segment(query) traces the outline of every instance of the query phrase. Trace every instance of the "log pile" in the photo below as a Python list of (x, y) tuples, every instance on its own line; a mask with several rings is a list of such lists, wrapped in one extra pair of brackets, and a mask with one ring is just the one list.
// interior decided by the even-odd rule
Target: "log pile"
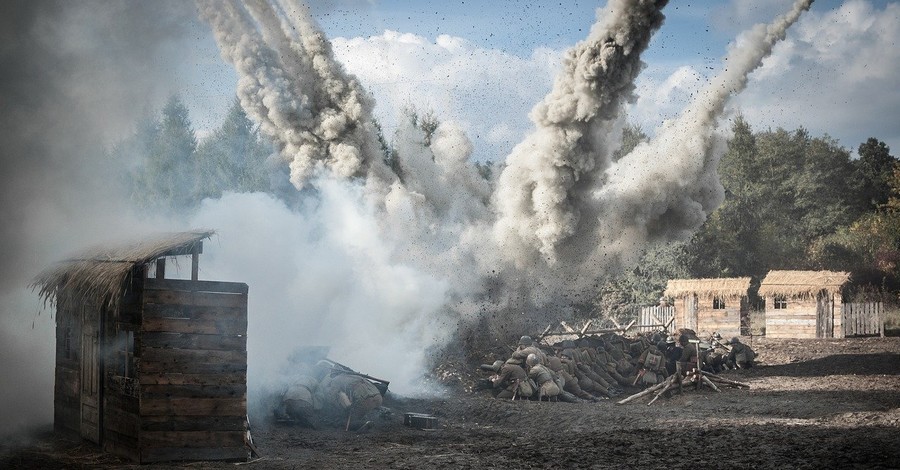
[(703, 385), (717, 392), (721, 392), (719, 385), (740, 388), (750, 388), (749, 384), (731, 380), (709, 372), (704, 372), (700, 369), (695, 367), (686, 373), (683, 373), (679, 364), (678, 370), (662, 382), (617, 402), (617, 404), (625, 404), (639, 398), (648, 396), (655, 393), (655, 396), (649, 401), (648, 406), (652, 404), (663, 395), (668, 392), (677, 388), (679, 393), (683, 393), (685, 387), (694, 386), (698, 391)]

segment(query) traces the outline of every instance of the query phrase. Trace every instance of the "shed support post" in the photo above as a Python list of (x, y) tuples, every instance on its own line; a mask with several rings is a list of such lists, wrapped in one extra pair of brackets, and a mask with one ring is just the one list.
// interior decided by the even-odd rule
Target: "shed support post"
[(156, 262), (156, 279), (160, 280), (165, 279), (165, 274), (166, 258), (159, 258)]
[(199, 258), (200, 248), (199, 246), (195, 246), (192, 252), (192, 265), (191, 280), (196, 282), (199, 278)]

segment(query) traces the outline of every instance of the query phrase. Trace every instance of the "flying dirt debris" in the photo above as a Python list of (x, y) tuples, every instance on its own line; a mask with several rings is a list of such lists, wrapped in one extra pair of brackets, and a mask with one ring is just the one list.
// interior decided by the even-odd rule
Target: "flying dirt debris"
[(382, 405), (389, 386), (389, 381), (366, 375), (325, 357), (328, 349), (323, 347), (300, 348), (291, 356), (289, 367), (285, 369), (286, 383), (275, 399), (274, 416), (277, 421), (315, 428), (326, 426), (341, 426), (346, 430), (366, 430), (374, 426), (378, 420), (390, 417), (391, 411)]
[(543, 333), (537, 342), (529, 336), (522, 336), (508, 359), (499, 359), (490, 364), (482, 364), (479, 369), (494, 374), (477, 382), (476, 390), (491, 390), (495, 398), (516, 400), (561, 401), (574, 403), (599, 401), (620, 396), (627, 389), (638, 387), (646, 389), (617, 402), (621, 404), (657, 392), (651, 403), (676, 388), (680, 392), (688, 385), (695, 385), (698, 391), (702, 384), (719, 393), (717, 384), (745, 388), (749, 385), (722, 377), (716, 374), (730, 368), (749, 368), (754, 364), (755, 353), (736, 337), (729, 341), (730, 347), (721, 341), (721, 336), (715, 333), (702, 342), (693, 330), (681, 329), (670, 335), (663, 329), (657, 332), (642, 333), (632, 337), (611, 333), (585, 335), (583, 331), (572, 331), (571, 338), (551, 343), (545, 339), (559, 335)]

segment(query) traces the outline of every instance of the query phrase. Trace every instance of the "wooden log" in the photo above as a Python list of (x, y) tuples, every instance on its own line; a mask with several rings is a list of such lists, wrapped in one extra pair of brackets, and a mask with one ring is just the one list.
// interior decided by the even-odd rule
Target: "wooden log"
[(718, 375), (710, 373), (706, 373), (705, 376), (722, 383), (733, 385), (740, 387), (750, 388), (750, 385), (748, 384), (727, 379)]
[(664, 393), (670, 390), (674, 387), (674, 383), (672, 381), (668, 381), (667, 385), (661, 389), (647, 405), (648, 406), (652, 405), (655, 401), (661, 397)]
[(704, 384), (708, 386), (717, 392), (721, 392), (721, 391), (708, 377), (704, 376), (700, 376), (700, 377)]
[(650, 394), (659, 389), (664, 387), (668, 383), (671, 378), (671, 375), (666, 381), (648, 388), (641, 392), (632, 395), (616, 403), (620, 405), (627, 403), (636, 399)]

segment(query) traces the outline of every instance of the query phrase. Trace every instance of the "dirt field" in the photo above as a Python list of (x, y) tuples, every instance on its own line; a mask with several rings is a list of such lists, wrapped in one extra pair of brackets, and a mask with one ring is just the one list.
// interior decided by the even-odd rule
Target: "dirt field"
[[(647, 407), (645, 399), (621, 406), (610, 401), (580, 404), (499, 401), (486, 395), (461, 392), (438, 399), (388, 399), (395, 413), (368, 432), (317, 431), (273, 423), (254, 423), (254, 439), (263, 456), (261, 460), (236, 467), (234, 463), (202, 463), (142, 466), (148, 468), (615, 468), (646, 466), (673, 468), (900, 468), (900, 337), (835, 340), (770, 340), (754, 338), (753, 344), (763, 364), (752, 370), (726, 372), (725, 376), (751, 384), (751, 390), (723, 389), (723, 393), (690, 390)], [(124, 468), (132, 465), (97, 452), (94, 447), (45, 436), (30, 444), (2, 448), (0, 468)], [(415, 430), (402, 425), (404, 411), (430, 413), (439, 417), (440, 429), (430, 431)]]

